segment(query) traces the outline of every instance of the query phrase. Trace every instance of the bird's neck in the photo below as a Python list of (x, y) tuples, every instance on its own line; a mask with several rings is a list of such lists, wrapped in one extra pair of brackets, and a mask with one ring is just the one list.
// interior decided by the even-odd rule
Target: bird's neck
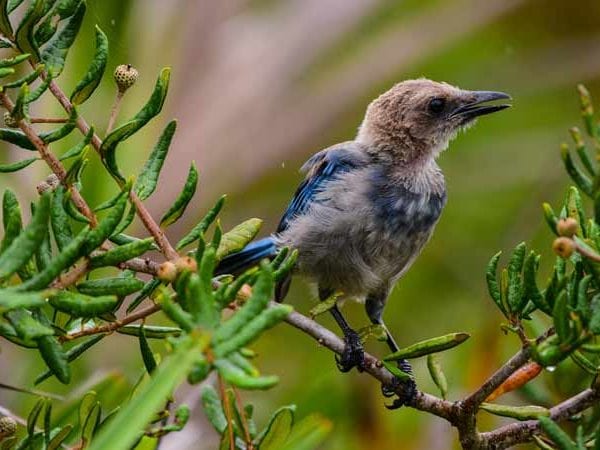
[(408, 142), (406, 138), (395, 140), (389, 138), (378, 140), (364, 134), (359, 133), (356, 140), (368, 154), (373, 161), (386, 167), (386, 171), (392, 182), (401, 184), (415, 193), (432, 194), (441, 195), (445, 190), (445, 180), (442, 172), (436, 161), (436, 156), (440, 153), (440, 149), (432, 149), (428, 151), (420, 147), (424, 143)]

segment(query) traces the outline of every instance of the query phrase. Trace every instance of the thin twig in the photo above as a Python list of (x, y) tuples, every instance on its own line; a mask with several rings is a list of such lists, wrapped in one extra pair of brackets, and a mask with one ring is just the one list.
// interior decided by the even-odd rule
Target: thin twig
[(155, 313), (161, 309), (160, 305), (154, 304), (146, 308), (123, 318), (119, 320), (95, 327), (82, 330), (58, 337), (61, 342), (73, 340), (82, 337), (96, 334), (112, 332), (128, 324), (145, 318)]
[(69, 119), (63, 118), (44, 118), (32, 117), (28, 119), (29, 122), (33, 124), (38, 123), (67, 123)]
[(236, 399), (236, 403), (239, 411), (240, 411), (240, 417), (247, 446), (247, 450), (254, 450), (254, 447), (251, 436), (250, 436), (248, 424), (243, 406), (243, 403), (240, 396), (239, 392), (236, 388), (232, 386), (233, 391)]
[(224, 411), (227, 421), (227, 427), (229, 435), (229, 441), (230, 450), (235, 450), (235, 441), (233, 431), (233, 421), (232, 414), (229, 402), (226, 393), (223, 381), (220, 375), (216, 378), (218, 378), (218, 384), (222, 403)]
[(112, 130), (117, 117), (120, 110), (121, 105), (124, 94), (124, 92), (118, 89), (116, 94), (114, 102), (111, 109), (109, 118), (105, 135), (108, 135)]

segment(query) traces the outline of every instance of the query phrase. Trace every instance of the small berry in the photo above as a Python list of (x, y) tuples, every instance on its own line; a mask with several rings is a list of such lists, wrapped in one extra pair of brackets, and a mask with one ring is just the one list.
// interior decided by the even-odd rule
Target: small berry
[(197, 272), (197, 264), (196, 260), (192, 257), (188, 256), (184, 256), (176, 259), (173, 262), (176, 267), (178, 272), (183, 272), (181, 271), (188, 270), (193, 272)]
[(118, 88), (119, 92), (123, 93), (124, 92), (133, 85), (134, 85), (137, 79), (139, 74), (137, 70), (128, 64), (127, 64), (117, 66), (114, 72), (114, 78)]
[(54, 189), (60, 185), (60, 180), (56, 174), (53, 173), (49, 175), (48, 176), (45, 181), (52, 189)]
[(166, 261), (159, 265), (157, 273), (158, 278), (163, 281), (168, 282), (172, 282), (176, 278), (177, 272), (177, 268), (174, 263), (170, 261)]
[(566, 259), (570, 257), (573, 253), (575, 248), (573, 242), (570, 238), (564, 237), (559, 237), (554, 240), (552, 247), (554, 252), (559, 256)]
[(557, 233), (561, 236), (571, 237), (577, 233), (578, 229), (578, 222), (574, 219), (569, 217), (558, 220), (560, 221), (557, 224)]
[(0, 417), (0, 439), (11, 436), (15, 433), (17, 428), (17, 424), (15, 420), (11, 417), (7, 416)]
[(9, 112), (5, 112), (3, 116), (4, 122), (7, 127), (12, 128), (18, 128), (18, 124), (17, 122), (12, 116)]
[(38, 194), (41, 195), (48, 191), (52, 190), (52, 186), (48, 183), (45, 181), (41, 181), (36, 187)]

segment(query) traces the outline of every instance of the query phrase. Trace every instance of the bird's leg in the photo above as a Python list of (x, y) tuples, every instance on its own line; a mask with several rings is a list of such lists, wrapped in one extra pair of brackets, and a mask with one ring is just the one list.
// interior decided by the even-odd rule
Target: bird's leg
[(340, 327), (344, 335), (344, 341), (345, 345), (344, 350), (341, 356), (336, 356), (336, 360), (338, 368), (341, 372), (349, 372), (353, 367), (357, 367), (360, 372), (364, 364), (364, 350), (358, 333), (353, 329), (350, 326), (342, 315), (337, 305), (330, 309), (330, 312)]
[[(345, 345), (344, 350), (341, 356), (336, 356), (336, 362), (339, 370), (346, 373), (356, 366), (360, 371), (364, 363), (364, 350), (359, 335), (348, 323), (343, 316), (336, 304), (334, 307), (329, 310), (335, 320), (343, 333)], [(330, 289), (319, 288), (319, 297), (322, 302), (330, 297), (334, 291)]]
[[(412, 376), (412, 368), (410, 364), (407, 360), (402, 359), (397, 362), (399, 369), (410, 375), (411, 378), (402, 380), (395, 377), (391, 385), (382, 385), (382, 392), (385, 397), (391, 397), (395, 395), (399, 387), (402, 387), (402, 395), (398, 395), (391, 405), (387, 406), (390, 409), (396, 409), (413, 401), (417, 391), (416, 384)], [(367, 296), (365, 306), (367, 314), (373, 324), (380, 325), (384, 328), (386, 335), (386, 342), (392, 353), (398, 351), (399, 347), (391, 334), (382, 319), (383, 308), (387, 297), (387, 290), (382, 290), (381, 292)]]

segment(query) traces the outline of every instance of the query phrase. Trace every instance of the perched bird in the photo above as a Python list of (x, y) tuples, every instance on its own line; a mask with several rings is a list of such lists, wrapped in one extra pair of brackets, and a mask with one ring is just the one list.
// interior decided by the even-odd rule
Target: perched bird
[[(354, 140), (334, 145), (315, 154), (301, 168), (306, 174), (273, 235), (250, 244), (240, 252), (224, 259), (218, 269), (218, 273), (236, 273), (266, 258), (272, 258), (283, 245), (299, 251), (295, 272), (306, 277), (318, 286), (319, 299), (323, 300), (335, 293), (342, 293), (342, 297), (363, 301), (370, 321), (384, 326), (382, 315), (390, 290), (413, 263), (431, 236), (447, 199), (444, 175), (435, 160), (460, 130), (472, 125), (477, 117), (508, 108), (507, 104), (489, 104), (488, 102), (510, 98), (506, 93), (487, 91), (466, 91), (445, 83), (417, 79), (400, 82), (370, 103)], [(344, 334), (345, 350), (337, 362), (341, 372), (363, 365), (364, 352), (359, 337), (335, 306), (330, 311)], [(281, 301), (289, 286), (289, 278), (278, 285), (276, 296)], [(394, 403), (399, 406), (416, 391), (412, 381), (406, 387), (407, 397)], [(391, 351), (398, 351), (398, 346), (388, 330), (387, 341)], [(402, 361), (398, 364), (403, 371), (411, 373), (409, 362)]]

